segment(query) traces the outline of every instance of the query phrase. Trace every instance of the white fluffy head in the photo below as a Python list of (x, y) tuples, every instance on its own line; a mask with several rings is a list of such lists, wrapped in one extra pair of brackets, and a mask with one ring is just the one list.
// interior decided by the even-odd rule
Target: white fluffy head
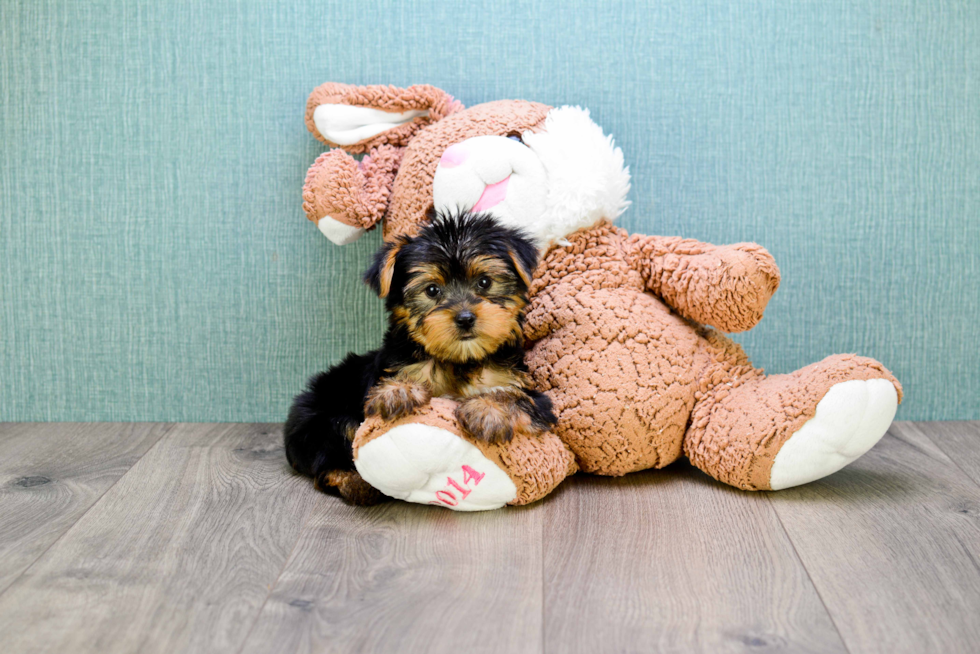
[(550, 111), (540, 132), (525, 131), (521, 141), (501, 136), (483, 136), (467, 139), (446, 150), (434, 177), (433, 192), (435, 208), (476, 209), (490, 213), (507, 225), (520, 228), (535, 238), (540, 248), (546, 249), (573, 232), (593, 225), (603, 219), (616, 220), (628, 206), (627, 196), (630, 186), (629, 171), (624, 165), (622, 152), (590, 117), (587, 110), (576, 107), (562, 107)]

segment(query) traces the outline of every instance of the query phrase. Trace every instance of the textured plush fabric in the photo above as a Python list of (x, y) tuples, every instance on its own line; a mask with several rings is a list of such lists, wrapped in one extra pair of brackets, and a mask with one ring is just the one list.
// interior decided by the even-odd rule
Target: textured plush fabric
[[(303, 189), (303, 208), (309, 219), (316, 223), (322, 218), (329, 217), (348, 225), (370, 229), (382, 218), (388, 206), (395, 175), (404, 153), (404, 148), (387, 145), (382, 145), (372, 151), (371, 155), (358, 162), (340, 149), (331, 150), (319, 156), (307, 174)], [(313, 188), (319, 189), (318, 193), (311, 192)]]
[[(693, 464), (724, 482), (748, 490), (769, 490), (770, 474), (775, 456), (786, 440), (815, 415), (817, 404), (834, 384), (850, 380), (886, 379), (895, 385), (900, 402), (902, 397), (902, 385), (878, 361), (854, 355), (833, 355), (790, 374), (765, 377), (757, 371), (749, 370), (729, 374), (723, 383), (717, 377), (711, 391), (699, 395), (684, 442), (684, 453)], [(715, 366), (716, 371), (726, 370), (727, 366)]]
[(401, 112), (414, 109), (429, 111), (429, 116), (415, 118), (411, 122), (343, 149), (353, 153), (364, 153), (382, 145), (402, 146), (423, 127), (437, 121), (462, 108), (462, 104), (443, 91), (430, 85), (415, 85), (402, 89), (389, 85), (352, 86), (329, 81), (317, 87), (307, 100), (306, 123), (308, 130), (319, 140), (329, 147), (338, 147), (319, 132), (314, 122), (314, 113), (317, 107), (324, 104), (337, 104), (375, 107), (387, 112)]
[(354, 440), (355, 456), (357, 450), (389, 430), (400, 425), (420, 424), (440, 428), (456, 434), (478, 448), (484, 456), (508, 475), (517, 489), (517, 496), (511, 505), (523, 505), (539, 500), (549, 493), (569, 475), (579, 470), (573, 455), (554, 434), (546, 433), (539, 437), (516, 439), (508, 443), (492, 444), (461, 435), (454, 416), (456, 403), (442, 398), (434, 398), (425, 410), (390, 423), (383, 423), (379, 417), (368, 418), (357, 432)]
[(780, 274), (775, 262), (765, 249), (754, 243), (715, 246), (690, 239), (672, 238), (634, 234), (630, 236), (624, 248), (633, 267), (641, 272), (644, 289), (661, 297), (682, 316), (700, 323), (711, 325), (728, 333), (747, 331), (758, 324), (769, 301), (779, 286)]
[[(451, 106), (453, 115), (441, 120), (435, 120), (445, 112), (434, 113), (426, 125), (438, 121), (438, 129), (425, 131), (412, 138), (423, 125), (411, 123), (389, 131), (395, 134), (390, 138), (387, 132), (344, 148), (350, 152), (369, 152), (360, 165), (338, 148), (320, 156), (308, 172), (303, 188), (304, 208), (308, 218), (315, 223), (327, 216), (350, 226), (372, 228), (385, 214), (384, 231), (385, 239), (402, 234), (414, 235), (425, 220), (432, 203), (433, 178), (442, 152), (451, 144), (479, 135), (519, 133), (543, 123), (550, 107), (538, 103), (523, 101), (494, 101), (481, 104), (459, 114), (463, 107), (456, 101)], [(372, 106), (380, 109), (391, 105), (390, 96), (398, 97), (399, 102), (392, 110), (427, 106), (431, 97), (440, 97), (440, 91), (427, 85), (400, 90), (384, 86), (385, 94), (371, 94), (360, 88), (327, 82), (314, 90), (307, 104), (307, 126), (313, 134), (322, 140), (310, 118), (322, 99), (336, 101), (338, 97), (355, 98), (365, 106), (377, 95), (380, 103)], [(391, 141), (405, 147), (392, 148)]]
[[(630, 236), (623, 230), (606, 223), (568, 236), (569, 246), (553, 248), (540, 263), (532, 287), (525, 336), (534, 343), (526, 357), (537, 386), (553, 399), (558, 422), (555, 432), (573, 451), (583, 471), (613, 476), (673, 463), (683, 452), (695, 464), (716, 478), (746, 490), (768, 490), (771, 465), (781, 445), (815, 413), (817, 404), (834, 383), (851, 379), (887, 379), (895, 385), (901, 399), (901, 385), (878, 361), (851, 355), (833, 356), (791, 374), (767, 378), (750, 364), (741, 347), (714, 330), (693, 325), (646, 291), (655, 285), (664, 299), (683, 308), (687, 318), (702, 321), (715, 315), (740, 316), (732, 327), (747, 329), (755, 325), (778, 284), (779, 274), (768, 252), (754, 244), (720, 247), (689, 241)], [(720, 290), (744, 289), (744, 293), (718, 294)], [(651, 274), (668, 269), (685, 274)]]
[(907, 388), (900, 419), (979, 419), (980, 353), (974, 334), (980, 321), (980, 94), (980, 14), (973, 3), (660, 1), (647, 3), (545, 2), (442, 3), (405, 0), (382, 2), (192, 2), (3, 0), (0, 14), (0, 420), (280, 420), (307, 377), (350, 351), (377, 347), (384, 327), (381, 305), (359, 279), (379, 239), (379, 229), (343, 249), (328, 243), (304, 217), (300, 190), (309, 165), (327, 149), (306, 130), (303, 111), (311, 90), (329, 79), (355, 84), (435, 84), (468, 106), (505, 97), (585, 106), (622, 147), (633, 176), (632, 206), (619, 224), (630, 232), (688, 237), (715, 243), (758, 242), (772, 253), (782, 272), (782, 283), (760, 326), (736, 338), (767, 373), (788, 373), (835, 352), (859, 352), (887, 363)]
[[(525, 328), (527, 366), (537, 388), (551, 397), (557, 419), (547, 456), (539, 454), (541, 438), (517, 438), (506, 446), (525, 456), (501, 456), (463, 447), (451, 400), (442, 399), (389, 426), (375, 419), (362, 426), (354, 443), (357, 468), (367, 482), (408, 501), (432, 502), (445, 478), (469, 465), (486, 468), (491, 460), (512, 481), (501, 486), (502, 476), (488, 486), (502, 493), (470, 501), (485, 508), (539, 499), (572, 469), (614, 476), (670, 464), (684, 453), (709, 475), (745, 490), (771, 490), (775, 475), (783, 488), (827, 475), (867, 450), (851, 442), (859, 431), (871, 447), (885, 432), (902, 397), (902, 386), (881, 363), (869, 358), (838, 354), (791, 374), (766, 378), (738, 345), (709, 326), (728, 332), (749, 330), (759, 322), (781, 279), (771, 253), (754, 242), (720, 246), (674, 237), (632, 235), (611, 223), (626, 205), (629, 181), (622, 154), (582, 109), (549, 108), (515, 99), (461, 108), (403, 142), (406, 163), (395, 172), (391, 201), (384, 213), (385, 239), (416, 232), (429, 205), (466, 206), (481, 199), (502, 174), (512, 179), (535, 173), (531, 160), (549, 158), (555, 165), (536, 178), (537, 192), (521, 196), (525, 202), (562, 195), (554, 212), (522, 213), (517, 224), (534, 236), (547, 226), (546, 248), (530, 283)], [(303, 194), (333, 206), (338, 189), (349, 185), (349, 169), (336, 168), (337, 180), (317, 161), (308, 176)], [(811, 423), (835, 386), (833, 412), (848, 416), (852, 424)], [(778, 456), (787, 442), (805, 456), (777, 472)], [(457, 176), (461, 167), (468, 183), (439, 186), (442, 173)], [(869, 395), (862, 382), (882, 381), (889, 391)], [(360, 96), (371, 89), (349, 89), (348, 95)], [(471, 510), (455, 497), (449, 505)], [(358, 148), (358, 142), (343, 133), (344, 141)], [(390, 127), (395, 121), (369, 114)], [(523, 134), (522, 146), (507, 137)], [(410, 90), (389, 89), (401, 97)]]
[(425, 219), (427, 211), (432, 204), (432, 182), (441, 154), (449, 145), (470, 137), (486, 134), (497, 134), (528, 129), (543, 121), (550, 107), (537, 103), (524, 101), (510, 102), (491, 101), (472, 108), (464, 114), (457, 113), (440, 122), (437, 130), (429, 130), (421, 134), (409, 144), (394, 184), (389, 212), (385, 227), (385, 237), (390, 238), (402, 233), (413, 234)]

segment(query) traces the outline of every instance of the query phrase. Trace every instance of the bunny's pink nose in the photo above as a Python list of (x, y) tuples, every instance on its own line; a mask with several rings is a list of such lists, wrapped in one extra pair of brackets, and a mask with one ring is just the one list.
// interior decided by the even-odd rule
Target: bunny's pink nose
[(468, 155), (467, 153), (460, 143), (446, 149), (441, 157), (439, 166), (443, 168), (450, 168), (458, 166), (465, 162)]

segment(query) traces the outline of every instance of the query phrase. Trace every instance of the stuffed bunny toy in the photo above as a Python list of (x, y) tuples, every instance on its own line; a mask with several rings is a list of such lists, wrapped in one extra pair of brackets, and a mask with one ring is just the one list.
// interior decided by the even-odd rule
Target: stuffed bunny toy
[(304, 210), (325, 236), (338, 245), (349, 244), (380, 223), (386, 240), (417, 232), (432, 208), (484, 211), (532, 236), (542, 255), (531, 285), (526, 321), (527, 363), (537, 388), (551, 396), (558, 422), (553, 434), (492, 444), (464, 436), (455, 421), (452, 400), (437, 397), (424, 409), (392, 423), (368, 418), (354, 436), (355, 467), (365, 480), (390, 497), (466, 511), (535, 502), (576, 471), (610, 476), (665, 466), (683, 456), (717, 480), (744, 490), (778, 490), (810, 482), (835, 472), (867, 452), (887, 431), (902, 395), (901, 385), (880, 362), (856, 355), (834, 355), (789, 374), (767, 376), (752, 365), (742, 348), (722, 333), (746, 331), (758, 323), (781, 277), (770, 253), (753, 243), (718, 246), (678, 237), (631, 235), (613, 224), (628, 206), (629, 174), (621, 152), (584, 109), (516, 100), (495, 101), (467, 108), (434, 86), (354, 86), (327, 82), (313, 91), (307, 103), (306, 124), (314, 136), (330, 147), (309, 169), (303, 192)]

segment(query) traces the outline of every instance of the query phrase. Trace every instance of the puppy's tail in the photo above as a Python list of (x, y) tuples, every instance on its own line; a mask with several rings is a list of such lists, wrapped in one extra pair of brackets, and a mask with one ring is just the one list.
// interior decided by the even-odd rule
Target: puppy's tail
[(311, 379), (307, 390), (296, 396), (284, 426), (284, 439), (287, 460), (294, 469), (303, 474), (313, 477), (326, 470), (353, 470), (353, 459), (349, 440), (335, 428), (338, 416), (331, 416), (331, 407), (323, 395), (324, 382), (329, 375), (329, 371), (320, 374)]
[(284, 426), (285, 451), (288, 462), (298, 472), (313, 477), (315, 487), (324, 492), (335, 491), (355, 504), (373, 504), (380, 500), (381, 495), (362, 480), (354, 469), (351, 438), (363, 419), (364, 394), (369, 386), (371, 354), (360, 356), (351, 354), (340, 364), (311, 378), (307, 389), (295, 398)]

